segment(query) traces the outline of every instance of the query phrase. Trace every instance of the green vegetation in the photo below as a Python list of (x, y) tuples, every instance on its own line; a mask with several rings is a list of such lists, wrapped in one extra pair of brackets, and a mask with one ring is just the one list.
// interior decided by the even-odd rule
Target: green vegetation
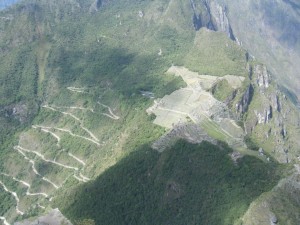
[[(185, 85), (181, 78), (165, 74), (172, 64), (186, 67), (201, 74), (220, 76), (228, 74), (247, 76), (245, 51), (221, 33), (201, 29), (195, 33), (192, 27), (190, 1), (169, 1), (111, 1), (97, 12), (90, 12), (91, 0), (65, 1), (27, 0), (6, 12), (0, 12), (1, 16), (13, 15), (13, 19), (0, 21), (0, 137), (0, 171), (28, 182), (32, 193), (47, 193), (47, 197), (26, 195), (27, 187), (11, 178), (1, 177), (9, 188), (17, 193), (26, 214), (22, 217), (15, 212), (15, 198), (0, 190), (0, 216), (4, 215), (9, 218), (9, 222), (36, 215), (42, 210), (35, 207), (38, 202), (46, 207), (50, 205), (49, 198), (54, 197), (53, 206), (58, 206), (77, 225), (109, 224), (232, 224), (242, 216), (251, 202), (263, 193), (272, 189), (279, 179), (281, 171), (276, 163), (267, 163), (252, 156), (244, 156), (235, 164), (228, 155), (233, 151), (221, 143), (217, 146), (204, 142), (198, 146), (181, 141), (160, 154), (148, 147), (165, 133), (164, 129), (153, 124), (154, 115), (147, 115), (146, 109), (153, 104), (153, 99), (142, 96), (141, 91), (150, 91), (157, 99), (167, 95)], [(199, 125), (213, 138), (224, 142), (232, 139), (214, 120), (208, 119)], [(234, 92), (226, 80), (217, 83), (212, 92), (217, 99), (223, 101)], [(241, 96), (249, 83), (248, 78), (237, 92), (237, 98)], [(256, 107), (260, 103), (258, 97), (252, 104)], [(245, 142), (252, 149), (250, 139)], [(17, 150), (16, 145), (25, 149)], [(55, 184), (61, 187), (56, 191)]]
[(227, 80), (224, 79), (220, 81), (212, 88), (212, 93), (214, 97), (220, 101), (224, 102), (227, 99), (233, 94), (234, 90), (234, 89), (229, 85)]
[(213, 32), (206, 29), (201, 29), (197, 34), (195, 38), (194, 44), (185, 58), (184, 61), (185, 66), (189, 68), (190, 70), (199, 72), (201, 74), (213, 75), (218, 76), (229, 75), (247, 76), (246, 65), (246, 58), (245, 56), (246, 52), (242, 48), (232, 41), (223, 33)]
[(95, 222), (93, 220), (89, 219), (82, 219), (84, 220), (75, 221), (75, 225), (95, 225)]
[(60, 206), (65, 214), (74, 220), (91, 219), (97, 224), (174, 224), (233, 224), (247, 209), (250, 203), (263, 192), (270, 190), (279, 178), (276, 164), (266, 164), (259, 160), (248, 156), (241, 159), (237, 166), (233, 163), (228, 155), (231, 151), (225, 144), (221, 148), (205, 142), (200, 145), (193, 145), (180, 140), (176, 145), (160, 154), (150, 149), (146, 146), (133, 153), (105, 172), (93, 182), (67, 192), (67, 195), (57, 197), (54, 206)]
[(250, 135), (246, 135), (244, 139), (245, 144), (246, 144), (248, 149), (254, 150), (257, 151), (259, 150), (259, 146), (251, 139), (252, 138), (248, 136)]
[(5, 192), (3, 188), (1, 186), (0, 191), (0, 196), (1, 200), (0, 205), (0, 211), (1, 215), (3, 215), (9, 210), (11, 206), (15, 204), (15, 200), (14, 200), (13, 196), (6, 192)]
[(208, 135), (216, 139), (217, 140), (225, 142), (231, 137), (223, 131), (219, 125), (215, 122), (209, 119), (204, 119), (201, 124), (202, 128), (206, 131)]

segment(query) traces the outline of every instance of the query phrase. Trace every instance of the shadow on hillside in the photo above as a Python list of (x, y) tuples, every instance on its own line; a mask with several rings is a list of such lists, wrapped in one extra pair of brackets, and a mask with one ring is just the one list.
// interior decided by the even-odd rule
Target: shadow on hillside
[(265, 164), (256, 158), (247, 156), (241, 159), (237, 166), (232, 162), (228, 154), (231, 150), (225, 146), (218, 147), (206, 142), (199, 145), (188, 144), (184, 141), (179, 141), (176, 145), (160, 154), (145, 145), (125, 158), (105, 172), (94, 181), (66, 193), (56, 198), (55, 207), (58, 206), (66, 216), (74, 221), (79, 221), (85, 219), (92, 219), (97, 224), (123, 225), (130, 224), (166, 224), (174, 225), (179, 224), (231, 224), (246, 211), (250, 203), (262, 193), (271, 189), (279, 181), (276, 164)]
[(121, 48), (109, 46), (99, 43), (94, 46), (90, 46), (84, 50), (74, 50), (71, 48), (58, 47), (52, 51), (49, 57), (49, 68), (55, 68), (55, 72), (51, 73), (55, 76), (62, 87), (73, 84), (75, 82), (87, 87), (103, 87), (104, 84), (109, 88), (117, 91), (124, 96), (128, 98), (136, 94), (141, 90), (154, 91), (156, 95), (162, 96), (177, 89), (180, 82), (178, 82), (179, 78), (172, 77), (168, 79), (164, 76), (157, 76), (159, 75), (163, 75), (170, 65), (163, 60), (157, 60), (158, 55), (149, 55), (134, 53), (124, 48)]

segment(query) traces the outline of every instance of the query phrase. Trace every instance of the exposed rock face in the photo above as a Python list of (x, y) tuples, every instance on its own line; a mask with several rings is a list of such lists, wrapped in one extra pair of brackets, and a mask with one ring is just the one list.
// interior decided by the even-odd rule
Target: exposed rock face
[[(195, 4), (197, 3), (193, 0), (190, 0), (191, 5), (193, 12), (193, 24), (196, 31), (203, 27), (206, 27), (211, 30), (214, 30), (213, 24), (212, 24), (209, 12), (209, 9), (203, 5), (201, 3), (199, 4)], [(204, 8), (204, 9), (206, 8), (206, 10), (200, 10)]]
[(244, 124), (245, 132), (254, 139), (258, 141), (259, 145), (264, 148), (264, 150), (273, 156), (281, 163), (289, 163), (296, 159), (299, 154), (299, 148), (297, 147), (300, 143), (299, 136), (299, 115), (296, 109), (288, 99), (279, 91), (278, 87), (271, 82), (271, 76), (265, 65), (258, 64), (253, 66), (249, 66), (249, 78), (251, 83), (242, 96), (237, 93), (238, 99), (233, 110), (236, 112), (237, 116), (244, 119)]
[(275, 110), (280, 113), (281, 111), (281, 106), (279, 96), (276, 94), (272, 94), (274, 95), (270, 96), (270, 101), (273, 108)]
[(240, 102), (236, 104), (236, 112), (240, 114), (241, 114), (245, 113), (248, 109), (248, 107), (252, 99), (253, 93), (253, 86), (250, 84), (243, 96)]
[(140, 10), (138, 14), (140, 18), (143, 18), (144, 16), (144, 12)]
[(281, 132), (282, 137), (285, 138), (287, 136), (287, 132), (285, 127), (286, 126), (282, 127)]
[(244, 156), (239, 152), (235, 151), (233, 151), (230, 155), (231, 158), (235, 165), (239, 164), (238, 163), (238, 160)]
[(269, 87), (270, 83), (270, 76), (267, 70), (266, 66), (262, 65), (257, 65), (254, 67), (254, 71), (253, 71), (256, 76), (256, 80), (258, 87), (262, 90), (267, 89)]
[(95, 0), (91, 6), (89, 10), (92, 14), (92, 12), (97, 12), (100, 8), (108, 2), (108, 0)]
[(273, 213), (271, 213), (270, 217), (270, 221), (272, 225), (274, 225), (278, 223), (278, 220), (275, 214)]
[(225, 4), (227, 8), (227, 15), (228, 17), (235, 36), (239, 38), (245, 48), (260, 61), (264, 62), (272, 73), (272, 75), (280, 81), (280, 85), (286, 86), (290, 91), (295, 93), (299, 99), (300, 87), (300, 63), (299, 65), (300, 49), (299, 41), (300, 35), (300, 8), (300, 1), (296, 0), (271, 1), (267, 0), (256, 1), (250, 0), (214, 0), (221, 4)]
[(191, 5), (193, 12), (193, 22), (195, 30), (199, 30), (200, 28), (205, 27), (211, 30), (223, 32), (227, 34), (227, 36), (233, 40), (235, 40), (226, 12), (226, 10), (220, 5), (218, 3), (214, 1), (210, 1), (206, 0), (199, 3), (197, 3), (193, 0), (190, 0)]
[(214, 25), (215, 30), (220, 31), (221, 31), (227, 34), (227, 35), (230, 39), (235, 40), (232, 29), (227, 16), (226, 11), (223, 7), (214, 1), (211, 1), (209, 4), (210, 13), (213, 25)]
[(11, 118), (17, 120), (22, 124), (27, 122), (31, 117), (37, 113), (37, 106), (30, 106), (25, 102), (21, 102), (19, 103), (10, 105), (3, 108), (0, 107), (0, 114), (2, 114), (6, 117)]
[(269, 106), (266, 108), (261, 112), (256, 111), (256, 110), (254, 111), (256, 115), (258, 123), (259, 124), (265, 124), (269, 122), (272, 118), (273, 113), (272, 110), (272, 106)]

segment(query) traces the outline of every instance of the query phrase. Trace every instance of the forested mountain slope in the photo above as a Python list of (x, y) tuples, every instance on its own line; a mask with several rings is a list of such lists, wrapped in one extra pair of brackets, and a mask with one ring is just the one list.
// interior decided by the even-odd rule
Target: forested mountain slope
[(4, 11), (0, 11), (0, 40), (0, 191), (0, 222), (6, 225), (26, 219), (33, 220), (44, 214), (61, 216), (59, 212), (51, 209), (58, 208), (73, 224), (256, 224), (285, 223), (295, 224), (299, 223), (299, 131), (300, 119), (298, 110), (274, 79), (271, 68), (265, 66), (265, 62), (252, 56), (238, 42), (238, 37), (225, 7), (216, 1), (153, 0), (135, 1), (31, 0), (25, 0)]

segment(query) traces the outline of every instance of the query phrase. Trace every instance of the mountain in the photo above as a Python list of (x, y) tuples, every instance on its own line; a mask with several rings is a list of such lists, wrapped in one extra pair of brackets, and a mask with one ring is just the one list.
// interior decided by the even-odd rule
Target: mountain
[[(264, 58), (265, 50), (271, 51), (261, 40), (255, 29), (260, 29), (255, 20), (253, 32), (249, 32), (243, 24), (255, 17), (254, 12), (249, 11), (245, 20), (239, 20), (236, 6), (230, 1), (139, 0), (135, 1), (95, 0), (25, 0), (0, 13), (0, 45), (0, 162), (0, 224), (29, 224), (38, 221), (50, 224), (62, 223), (71, 224), (288, 224), (299, 224), (299, 135), (300, 115), (291, 93), (296, 91), (273, 65), (272, 59)], [(289, 48), (298, 54), (296, 29), (284, 26), (286, 31), (295, 34), (294, 42), (289, 34), (279, 39), (278, 32), (272, 36), (283, 47), (277, 51), (285, 52)], [(274, 6), (282, 10), (283, 5), (297, 14), (297, 2), (287, 1)], [(244, 33), (253, 35), (253, 43), (248, 40)], [(279, 32), (283, 25), (268, 28)], [(274, 17), (270, 11), (264, 15), (270, 19)], [(268, 6), (260, 2), (261, 6), (257, 12)], [(292, 14), (296, 28), (296, 14)], [(282, 60), (276, 54), (274, 60)], [(283, 78), (287, 83), (277, 81)]]
[(228, 12), (229, 20), (235, 35), (243, 46), (254, 56), (265, 63), (270, 71), (281, 85), (283, 90), (291, 96), (296, 103), (299, 96), (299, 78), (298, 74), (300, 73), (299, 61), (300, 57), (300, 16), (300, 5), (298, 1), (289, 0), (277, 1), (257, 1), (253, 0), (245, 1), (235, 1), (225, 0), (218, 3), (225, 5)]

